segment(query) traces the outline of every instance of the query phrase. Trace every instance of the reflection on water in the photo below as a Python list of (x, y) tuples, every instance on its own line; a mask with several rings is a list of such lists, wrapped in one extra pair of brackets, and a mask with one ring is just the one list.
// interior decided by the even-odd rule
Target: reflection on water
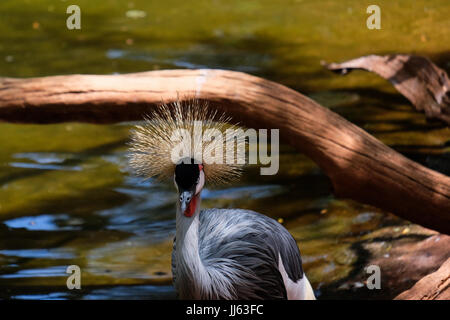
[(107, 288), (94, 290), (90, 293), (84, 296), (83, 299), (91, 300), (96, 299), (100, 300), (111, 299), (124, 299), (128, 300), (141, 299), (147, 299), (151, 300), (160, 299), (175, 299), (176, 297), (171, 286), (117, 286), (112, 288)]
[(4, 250), (0, 250), (0, 254), (4, 256), (10, 256), (20, 258), (28, 258), (32, 259), (35, 258), (58, 259), (71, 259), (75, 257), (73, 253), (67, 250), (62, 250), (57, 248), (55, 249), (30, 249)]
[[(109, 288), (94, 289), (90, 293), (83, 296), (83, 299), (90, 300), (124, 299), (129, 300), (143, 299), (147, 300), (166, 299), (175, 299), (176, 297), (171, 286), (161, 286), (141, 285), (139, 286), (116, 286)], [(11, 297), (12, 299), (29, 300), (64, 300), (77, 298), (72, 292), (54, 292), (47, 294), (39, 294), (17, 295)]]
[(15, 159), (28, 160), (32, 162), (10, 162), (9, 165), (10, 167), (21, 168), (26, 168), (46, 170), (72, 170), (79, 171), (83, 169), (79, 166), (66, 166), (62, 164), (67, 160), (67, 155), (60, 154), (54, 153), (18, 153), (11, 156)]
[(32, 278), (39, 277), (61, 277), (66, 276), (66, 275), (65, 271), (67, 267), (65, 266), (52, 266), (54, 267), (41, 268), (37, 268), (29, 270), (28, 269), (24, 269), (12, 274), (9, 274), (1, 275), (0, 278), (7, 279), (23, 278), (34, 277)]
[[(48, 230), (46, 231), (55, 230), (73, 230), (75, 226), (66, 224), (73, 224), (69, 216), (65, 214), (57, 215), (59, 214), (49, 215), (44, 214), (39, 216), (33, 217), (22, 217), (8, 220), (4, 221), (5, 225), (11, 228), (24, 228), (28, 230)], [(61, 226), (61, 224), (65, 224), (65, 226)]]
[[(356, 72), (346, 77), (338, 77), (323, 70), (319, 60), (338, 61), (370, 53), (403, 52), (421, 52), (432, 56), (443, 68), (450, 69), (448, 54), (449, 44), (441, 40), (448, 36), (448, 1), (416, 1), (413, 7), (407, 2), (379, 1), (385, 13), (397, 18), (385, 20), (382, 32), (365, 30), (365, 6), (356, 0), (334, 1), (261, 1), (199, 1), (195, 10), (185, 1), (152, 2), (142, 0), (98, 3), (79, 1), (83, 14), (83, 32), (69, 32), (59, 25), (65, 18), (65, 2), (3, 0), (0, 4), (0, 76), (25, 77), (56, 74), (85, 73), (111, 74), (169, 68), (221, 68), (247, 72), (274, 80), (304, 92), (411, 158), (448, 174), (450, 130), (440, 124), (428, 123), (382, 79), (368, 73)], [(55, 125), (20, 125), (2, 123), (0, 129), (0, 298), (31, 299), (174, 299), (170, 269), (170, 256), (175, 229), (174, 210), (176, 194), (173, 186), (133, 177), (128, 168), (126, 153), (130, 124), (94, 125), (71, 123)], [(347, 287), (361, 287), (361, 282), (346, 284), (337, 289), (332, 286), (361, 268), (364, 260), (354, 246), (386, 226), (397, 226), (400, 234), (406, 222), (372, 207), (333, 197), (331, 184), (314, 163), (289, 147), (281, 146), (280, 172), (274, 176), (260, 176), (258, 167), (248, 167), (242, 180), (237, 184), (217, 189), (206, 188), (202, 204), (206, 207), (237, 207), (259, 211), (283, 222), (299, 243), (306, 271), (318, 296), (339, 297)], [(66, 266), (80, 265), (82, 272), (82, 289), (69, 291), (66, 287)], [(25, 5), (33, 15), (24, 14)], [(411, 16), (423, 18), (411, 21)]]

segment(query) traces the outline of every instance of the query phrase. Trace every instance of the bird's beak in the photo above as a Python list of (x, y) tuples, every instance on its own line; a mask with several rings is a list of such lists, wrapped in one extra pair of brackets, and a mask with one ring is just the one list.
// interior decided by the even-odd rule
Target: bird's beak
[(180, 195), (180, 207), (181, 211), (185, 216), (190, 217), (194, 214), (196, 208), (193, 202), (194, 195), (194, 191), (182, 191)]

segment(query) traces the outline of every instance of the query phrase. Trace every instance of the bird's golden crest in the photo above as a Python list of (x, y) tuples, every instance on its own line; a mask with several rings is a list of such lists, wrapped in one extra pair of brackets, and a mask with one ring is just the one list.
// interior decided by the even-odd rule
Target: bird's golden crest
[[(206, 182), (214, 184), (221, 184), (235, 180), (240, 177), (245, 160), (245, 152), (237, 152), (239, 143), (246, 143), (243, 129), (231, 123), (230, 117), (211, 108), (208, 104), (193, 100), (182, 102), (178, 101), (170, 104), (162, 104), (147, 116), (144, 124), (136, 126), (131, 135), (129, 163), (136, 173), (145, 178), (156, 178), (160, 180), (172, 180), (176, 164), (187, 157), (194, 159), (203, 165)], [(177, 133), (181, 131), (188, 133), (190, 139), (177, 139)], [(209, 163), (205, 161), (204, 155), (211, 155), (216, 157), (215, 163)], [(227, 155), (227, 143), (232, 143), (234, 152)], [(174, 150), (182, 150), (180, 157)], [(229, 158), (225, 159), (226, 155), (233, 158), (232, 163)], [(221, 134), (221, 139), (216, 135)]]

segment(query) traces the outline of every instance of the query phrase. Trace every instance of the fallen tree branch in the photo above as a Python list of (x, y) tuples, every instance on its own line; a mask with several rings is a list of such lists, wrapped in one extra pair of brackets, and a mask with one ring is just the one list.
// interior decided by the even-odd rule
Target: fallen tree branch
[(394, 87), (414, 105), (418, 111), (425, 112), (426, 117), (430, 119), (438, 119), (450, 125), (450, 81), (445, 71), (439, 68), (427, 58), (418, 56), (396, 54), (384, 56), (371, 55), (362, 57), (341, 63), (332, 63), (326, 66), (329, 70), (343, 74), (347, 74), (354, 69), (361, 69), (373, 72), (391, 82)]
[(397, 300), (450, 300), (450, 258), (448, 258), (444, 264), (436, 271), (426, 276), (420, 280), (410, 289), (402, 293), (395, 298)]
[[(357, 241), (352, 243), (351, 249), (360, 259), (352, 264), (353, 268), (348, 272), (347, 276), (328, 283), (321, 287), (322, 294), (319, 298), (328, 299), (362, 299), (392, 299), (412, 288), (419, 280), (437, 271), (450, 257), (450, 236), (444, 235), (418, 225), (388, 226), (380, 228), (366, 234)], [(381, 275), (380, 282), (381, 290), (368, 290), (366, 285), (357, 285), (367, 283), (368, 279), (367, 266), (374, 265), (380, 268)], [(443, 295), (445, 286), (435, 286), (436, 282), (431, 282), (421, 291), (416, 291), (417, 294), (430, 292), (438, 289)], [(450, 270), (446, 267), (447, 277), (450, 277)], [(446, 277), (441, 272), (442, 280)]]
[(303, 152), (319, 165), (331, 180), (337, 197), (349, 198), (384, 209), (412, 222), (446, 233), (450, 233), (450, 178), (406, 158), (382, 143), (368, 133), (298, 92), (279, 84), (243, 73), (229, 71), (204, 69), (206, 70), (168, 70), (119, 75), (76, 75), (21, 79), (0, 78), (0, 120), (13, 122), (50, 123), (66, 121), (78, 121), (107, 123), (139, 119), (162, 101), (167, 102), (175, 101), (178, 97), (194, 97), (207, 101), (226, 112), (245, 125), (256, 128), (278, 128), (282, 139)]

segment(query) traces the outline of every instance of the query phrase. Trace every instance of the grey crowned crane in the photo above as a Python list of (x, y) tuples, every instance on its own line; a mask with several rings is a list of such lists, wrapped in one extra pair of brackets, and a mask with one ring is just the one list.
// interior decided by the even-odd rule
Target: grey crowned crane
[[(153, 177), (173, 180), (178, 193), (176, 212), (176, 235), (173, 246), (172, 259), (173, 283), (180, 299), (315, 299), (312, 288), (302, 268), (301, 256), (296, 241), (284, 227), (276, 221), (262, 214), (248, 210), (236, 209), (211, 209), (201, 210), (201, 195), (205, 183), (219, 183), (233, 180), (239, 177), (242, 166), (238, 156), (234, 155), (234, 162), (230, 164), (225, 161), (203, 161), (202, 155), (213, 150), (224, 150), (228, 140), (245, 141), (243, 130), (229, 123), (231, 119), (222, 114), (218, 114), (197, 101), (193, 100), (186, 103), (177, 102), (169, 105), (163, 105), (154, 111), (142, 126), (137, 126), (132, 135), (130, 153), (130, 164), (138, 174), (148, 178)], [(234, 135), (227, 135), (225, 139), (218, 139), (217, 133), (226, 130), (233, 130)], [(194, 144), (201, 142), (200, 153)]]

